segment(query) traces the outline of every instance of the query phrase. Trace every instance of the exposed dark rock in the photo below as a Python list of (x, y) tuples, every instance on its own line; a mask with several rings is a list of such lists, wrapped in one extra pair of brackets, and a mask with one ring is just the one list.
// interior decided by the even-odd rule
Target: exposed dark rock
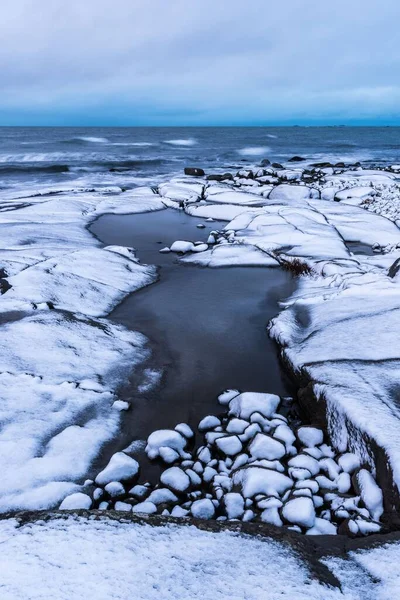
[(333, 167), (333, 165), (329, 162), (322, 162), (318, 163), (313, 163), (311, 166), (315, 168), (324, 168)]
[(400, 258), (398, 258), (391, 266), (389, 269), (388, 274), (388, 276), (392, 278), (396, 276), (400, 269)]
[(186, 167), (184, 170), (185, 175), (193, 176), (197, 177), (201, 177), (205, 175), (205, 174), (204, 170), (200, 168), (190, 167)]
[(264, 159), (260, 162), (260, 166), (262, 167), (269, 166), (271, 163), (269, 159)]
[(272, 163), (271, 167), (272, 166), (275, 169), (283, 169), (283, 166), (279, 163)]
[(294, 156), (287, 161), (289, 162), (302, 162), (306, 160), (304, 157), (296, 156)]

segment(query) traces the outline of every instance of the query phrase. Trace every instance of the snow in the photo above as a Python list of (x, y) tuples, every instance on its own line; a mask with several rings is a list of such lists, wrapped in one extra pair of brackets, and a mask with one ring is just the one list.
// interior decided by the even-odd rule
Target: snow
[(371, 473), (365, 469), (361, 469), (355, 474), (361, 497), (366, 507), (371, 514), (372, 518), (377, 521), (379, 520), (383, 513), (383, 496), (381, 490), (376, 483)]
[(257, 433), (249, 446), (249, 452), (252, 458), (274, 460), (280, 459), (285, 456), (286, 450), (284, 445), (279, 441), (265, 434)]
[(243, 446), (241, 440), (236, 436), (228, 436), (224, 437), (221, 437), (216, 440), (215, 443), (218, 448), (221, 452), (227, 456), (234, 456), (242, 451)]
[(244, 499), (240, 493), (230, 492), (224, 495), (224, 502), (228, 519), (234, 519), (241, 518), (244, 513), (244, 508), (245, 504)]
[(170, 251), (180, 253), (186, 253), (191, 251), (194, 249), (194, 245), (192, 242), (184, 241), (176, 241), (170, 246)]
[(270, 194), (269, 197), (270, 200), (282, 199), (283, 200), (293, 200), (306, 199), (311, 197), (311, 191), (309, 187), (305, 186), (285, 184), (282, 184), (275, 187)]
[(178, 431), (168, 430), (159, 430), (154, 432), (149, 436), (145, 450), (149, 458), (153, 460), (160, 456), (160, 449), (164, 447), (170, 449), (175, 450), (178, 455), (183, 456), (187, 441)]
[(177, 431), (187, 439), (191, 439), (194, 435), (194, 434), (192, 430), (188, 424), (184, 423), (178, 423), (180, 424), (176, 425), (175, 430)]
[(273, 495), (282, 494), (293, 486), (293, 480), (283, 474), (276, 471), (256, 466), (248, 466), (233, 474), (233, 480), (236, 485), (240, 485), (242, 489), (242, 493), (245, 498), (251, 498), (259, 494)]
[(152, 502), (144, 501), (133, 506), (132, 511), (134, 513), (138, 513), (153, 514), (157, 512), (157, 506), (153, 503)]
[(181, 468), (177, 467), (171, 467), (165, 471), (161, 474), (160, 481), (166, 486), (177, 492), (183, 492), (187, 490), (190, 486), (191, 482), (189, 476)]
[(299, 427), (297, 431), (297, 435), (300, 441), (304, 446), (309, 447), (313, 447), (322, 444), (323, 440), (323, 431), (314, 427), (306, 426), (302, 426), (304, 427)]
[(59, 508), (61, 510), (89, 509), (92, 507), (92, 499), (86, 494), (79, 492), (77, 492), (66, 497), (61, 504)]
[(139, 465), (136, 460), (122, 452), (116, 452), (111, 458), (108, 464), (97, 476), (95, 480), (97, 485), (104, 486), (114, 481), (127, 481), (131, 480), (137, 476), (139, 472)]
[(221, 425), (221, 423), (220, 419), (212, 415), (210, 415), (203, 418), (198, 425), (198, 430), (201, 432), (211, 430)]
[[(331, 587), (317, 579), (311, 569), (310, 564), (287, 544), (267, 538), (252, 537), (228, 531), (217, 533), (199, 530), (192, 526), (167, 525), (162, 527), (155, 527), (145, 523), (131, 523), (127, 513), (127, 523), (101, 518), (94, 520), (73, 516), (48, 522), (40, 521), (19, 526), (14, 519), (0, 523), (0, 534), (3, 546), (3, 559), (0, 564), (3, 600), (42, 598), (83, 600), (90, 597), (100, 600), (124, 600), (133, 597), (137, 600), (157, 600), (162, 593), (163, 600), (190, 598), (209, 600), (232, 598), (247, 598), (251, 600), (273, 600), (278, 597), (287, 597), (296, 600), (359, 600), (356, 582), (347, 594), (350, 581), (343, 586), (346, 591)], [(375, 584), (377, 588), (385, 587), (392, 598), (396, 597), (397, 570), (390, 571), (387, 567), (389, 557), (394, 562), (398, 552), (397, 547), (386, 550), (378, 549), (366, 554), (359, 553), (351, 560), (366, 564), (367, 571), (374, 571), (377, 581), (384, 572), (384, 584)], [(346, 573), (350, 565), (335, 565), (335, 571)]]
[(196, 500), (192, 505), (190, 510), (193, 517), (200, 519), (208, 520), (213, 518), (215, 513), (215, 508), (213, 502), (209, 499), (204, 498), (200, 500)]
[(270, 394), (251, 392), (247, 392), (240, 394), (232, 399), (229, 404), (229, 414), (243, 419), (249, 419), (252, 413), (257, 412), (267, 418), (271, 418), (274, 413), (275, 413), (280, 402), (280, 398), (276, 395)]
[(123, 485), (118, 481), (113, 481), (105, 485), (104, 491), (112, 498), (117, 498), (123, 496), (125, 493), (125, 489)]
[(301, 526), (301, 527), (312, 528), (315, 523), (315, 510), (314, 505), (311, 499), (306, 497), (297, 497), (288, 501), (282, 508), (282, 515), (284, 519), (290, 523)]

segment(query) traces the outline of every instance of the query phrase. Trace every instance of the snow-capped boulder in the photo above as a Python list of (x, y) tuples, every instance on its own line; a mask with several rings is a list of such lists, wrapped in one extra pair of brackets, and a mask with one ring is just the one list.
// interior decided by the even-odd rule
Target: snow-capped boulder
[(285, 456), (286, 450), (284, 444), (270, 436), (262, 433), (257, 433), (249, 446), (249, 452), (252, 458), (272, 460), (278, 460)]
[(86, 494), (79, 492), (77, 492), (66, 497), (61, 504), (59, 508), (61, 510), (75, 510), (82, 509), (89, 510), (92, 506), (92, 499)]
[(186, 491), (190, 488), (191, 482), (189, 477), (185, 471), (178, 467), (171, 467), (162, 473), (160, 479), (163, 484), (169, 488), (174, 492), (181, 493)]
[(281, 510), (282, 517), (286, 522), (303, 527), (308, 529), (313, 527), (315, 523), (315, 509), (312, 499), (305, 497), (298, 497), (290, 500), (285, 504)]
[(192, 505), (190, 511), (193, 517), (200, 519), (208, 520), (213, 518), (215, 514), (215, 508), (213, 502), (209, 499), (203, 498), (205, 499), (196, 500)]
[(123, 452), (116, 452), (111, 458), (108, 464), (97, 476), (95, 480), (97, 485), (104, 486), (114, 481), (130, 481), (136, 478), (139, 474), (140, 467), (137, 461)]
[(245, 392), (233, 398), (229, 403), (229, 415), (248, 420), (253, 412), (257, 412), (267, 418), (271, 418), (278, 408), (280, 402), (280, 398), (277, 395), (254, 392)]
[(312, 447), (317, 446), (323, 443), (323, 431), (315, 427), (309, 426), (302, 426), (297, 429), (297, 436), (301, 444), (307, 447)]
[(164, 447), (169, 448), (176, 451), (179, 456), (184, 457), (185, 455), (184, 449), (185, 449), (187, 442), (186, 438), (177, 431), (171, 430), (157, 430), (149, 436), (145, 450), (148, 457), (153, 460), (160, 456), (160, 449)]

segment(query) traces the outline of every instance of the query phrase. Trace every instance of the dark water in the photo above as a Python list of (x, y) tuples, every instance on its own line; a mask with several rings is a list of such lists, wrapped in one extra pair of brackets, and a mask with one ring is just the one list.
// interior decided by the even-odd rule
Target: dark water
[(184, 166), (193, 165), (203, 167), (208, 171), (234, 169), (244, 164), (254, 164), (266, 157), (273, 161), (284, 162), (294, 155), (301, 155), (312, 161), (326, 160), (370, 163), (400, 163), (400, 127), (318, 127), (220, 128), (17, 128), (0, 128), (0, 188), (13, 187), (32, 187), (42, 184), (53, 184), (74, 186), (107, 185), (131, 186), (156, 181), (172, 174), (181, 173)]
[(289, 395), (292, 390), (279, 364), (276, 347), (266, 333), (266, 323), (279, 312), (278, 301), (290, 294), (294, 287), (294, 281), (287, 272), (270, 268), (231, 268), (211, 269), (179, 264), (175, 254), (160, 254), (158, 249), (178, 239), (207, 239), (209, 229), (223, 225), (215, 222), (200, 230), (195, 228), (199, 220), (180, 212), (169, 209), (154, 213), (126, 216), (103, 216), (91, 226), (91, 231), (106, 244), (121, 244), (137, 248), (141, 263), (159, 264), (159, 282), (131, 295), (111, 313), (110, 318), (132, 329), (142, 331), (150, 340), (154, 355), (149, 366), (165, 370), (161, 386), (151, 393), (139, 394), (133, 380), (122, 393), (133, 402), (134, 409), (125, 422), (125, 441), (144, 438), (155, 429), (175, 426), (179, 422), (184, 421), (195, 427), (201, 418), (208, 414), (218, 414), (220, 408), (216, 400), (218, 394), (227, 387)]

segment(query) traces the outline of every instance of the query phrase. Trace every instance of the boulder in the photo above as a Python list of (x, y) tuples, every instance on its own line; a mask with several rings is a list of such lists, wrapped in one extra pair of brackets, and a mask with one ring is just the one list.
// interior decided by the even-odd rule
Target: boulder
[(204, 170), (200, 168), (190, 167), (186, 167), (184, 170), (185, 175), (197, 177), (201, 177), (205, 175), (205, 174)]

